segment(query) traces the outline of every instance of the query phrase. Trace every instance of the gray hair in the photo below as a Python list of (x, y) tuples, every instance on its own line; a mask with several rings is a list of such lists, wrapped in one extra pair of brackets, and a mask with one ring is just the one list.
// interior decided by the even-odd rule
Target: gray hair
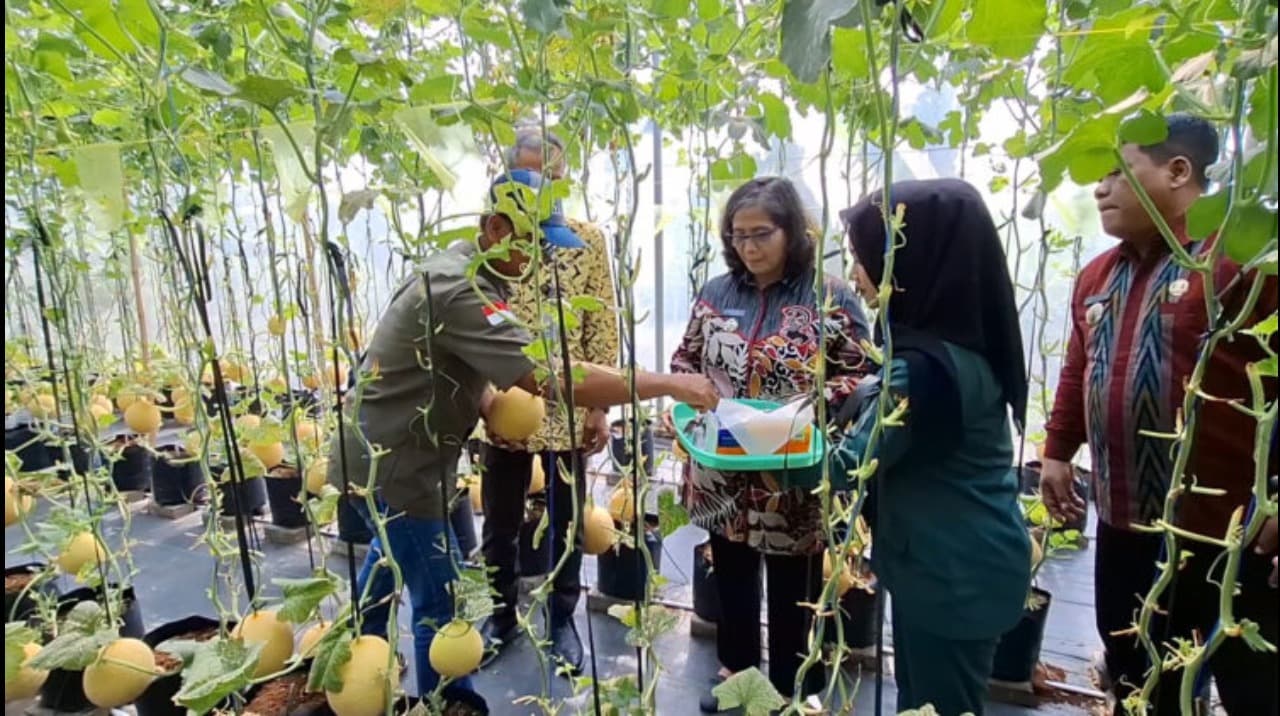
[(540, 128), (531, 126), (518, 127), (515, 142), (505, 150), (504, 157), (505, 164), (507, 169), (515, 168), (521, 155), (526, 152), (531, 152), (542, 158), (544, 150), (544, 143), (549, 144), (557, 150), (563, 152), (564, 144), (558, 136), (550, 132), (543, 133)]

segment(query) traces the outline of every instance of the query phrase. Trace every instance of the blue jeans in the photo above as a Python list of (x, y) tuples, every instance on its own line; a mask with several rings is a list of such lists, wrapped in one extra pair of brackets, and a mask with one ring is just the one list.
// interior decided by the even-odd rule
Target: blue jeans
[[(439, 674), (432, 669), (429, 659), (429, 649), (438, 625), (445, 625), (454, 618), (454, 602), (448, 586), (457, 578), (456, 565), (460, 555), (456, 540), (447, 523), (437, 520), (415, 518), (401, 513), (393, 513), (385, 525), (389, 551), (399, 565), (404, 586), (408, 588), (411, 600), (417, 689), (421, 697), (434, 691), (440, 680)], [(388, 568), (377, 568), (384, 550), (364, 499), (354, 499), (350, 502), (375, 534), (369, 552), (359, 573), (357, 587), (361, 595), (367, 594), (367, 603), (375, 606), (365, 608), (361, 632), (386, 638), (390, 609), (390, 598), (394, 590), (394, 576)], [(470, 677), (463, 677), (450, 683), (448, 690), (473, 690)], [(379, 501), (379, 508), (385, 517), (390, 510)]]

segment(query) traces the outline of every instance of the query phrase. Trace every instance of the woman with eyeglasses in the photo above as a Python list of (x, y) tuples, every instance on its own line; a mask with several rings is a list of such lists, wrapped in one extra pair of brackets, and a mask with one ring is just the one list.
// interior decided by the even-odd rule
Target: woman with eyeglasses
[(885, 422), (874, 449), (878, 467), (871, 479), (876, 509), (872, 558), (875, 573), (891, 597), (898, 712), (931, 705), (943, 716), (981, 714), (998, 638), (1020, 619), (1029, 589), (1031, 548), (1018, 506), (1010, 418), (1021, 431), (1027, 404), (1027, 385), (1017, 308), (1001, 240), (978, 191), (961, 180), (941, 179), (895, 183), (890, 189), (891, 213), (902, 212), (903, 223), (893, 256), (890, 296), (878, 295), (885, 268), (886, 231), (882, 197), (878, 192), (842, 213), (855, 258), (857, 287), (872, 307), (887, 313), (887, 334), (877, 328), (877, 341), (890, 350), (889, 371), (879, 370), (835, 416), (842, 435), (833, 454), (831, 473), (852, 471), (864, 458), (878, 419), (878, 395), (887, 388), (891, 410), (906, 408), (900, 420)]
[[(708, 281), (693, 307), (690, 321), (671, 363), (672, 372), (701, 373), (712, 379), (723, 397), (764, 399), (781, 402), (812, 392), (820, 337), (825, 337), (826, 379), (822, 397), (837, 406), (852, 392), (865, 367), (859, 343), (868, 336), (867, 325), (854, 292), (847, 282), (834, 277), (815, 287), (815, 245), (798, 192), (787, 178), (756, 178), (737, 189), (727, 201), (721, 222), (722, 251), (729, 271)], [(812, 611), (801, 604), (816, 601), (822, 582), (823, 523), (820, 499), (801, 488), (786, 488), (771, 472), (723, 472), (688, 464), (684, 498), (693, 523), (710, 531), (713, 572), (722, 601), (717, 631), (717, 649), (721, 670), (715, 681), (760, 664), (760, 563), (762, 554), (768, 573), (768, 676), (783, 695), (797, 693), (796, 675), (807, 646)], [(820, 664), (807, 671), (801, 697), (816, 695), (826, 679)], [(705, 713), (719, 713), (718, 701), (708, 690), (699, 704)]]

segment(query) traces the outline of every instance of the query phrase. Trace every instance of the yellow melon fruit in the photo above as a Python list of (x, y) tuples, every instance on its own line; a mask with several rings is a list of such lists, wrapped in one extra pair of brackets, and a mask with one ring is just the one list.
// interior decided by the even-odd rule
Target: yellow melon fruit
[(33, 642), (28, 642), (22, 646), (23, 656), (18, 671), (12, 679), (5, 682), (5, 703), (27, 699), (34, 697), (44, 683), (48, 675), (47, 671), (30, 668), (25, 665), (41, 651), (40, 645)]
[(383, 713), (388, 690), (392, 687), (393, 677), (388, 667), (391, 659), (391, 649), (387, 642), (379, 637), (367, 635), (355, 638), (350, 647), (350, 659), (339, 668), (339, 676), (343, 685), (340, 691), (326, 691), (327, 703), (337, 716), (376, 716)]
[(274, 315), (267, 320), (267, 328), (269, 333), (273, 336), (279, 337), (285, 335), (287, 324), (286, 320), (282, 316)]
[(254, 679), (260, 678), (280, 671), (293, 653), (294, 639), (292, 625), (279, 619), (274, 611), (262, 610), (247, 616), (234, 629), (233, 636), (241, 639), (247, 644), (263, 644), (258, 664), (254, 674)]
[(144, 692), (154, 679), (156, 674), (154, 653), (146, 643), (134, 638), (121, 638), (103, 647), (99, 652), (97, 659), (83, 671), (84, 692), (89, 701), (101, 708), (117, 708), (133, 702)]
[(632, 493), (632, 488), (628, 481), (624, 480), (612, 493), (609, 504), (609, 513), (615, 522), (626, 525), (631, 524), (635, 517), (634, 497)]
[(262, 462), (265, 468), (270, 469), (282, 463), (285, 456), (285, 449), (283, 443), (279, 441), (272, 442), (251, 442), (248, 447), (249, 452)]
[(17, 523), (26, 514), (30, 511), (33, 503), (33, 498), (19, 490), (11, 477), (5, 476), (5, 526), (7, 527)]
[(141, 398), (131, 403), (124, 413), (124, 421), (128, 428), (135, 433), (142, 435), (148, 435), (156, 432), (160, 427), (163, 421), (161, 410), (148, 399)]
[(320, 447), (322, 436), (320, 429), (316, 422), (309, 420), (298, 420), (295, 426), (294, 432), (298, 443), (306, 449), (314, 450)]
[(542, 398), (531, 394), (517, 387), (497, 393), (492, 402), (486, 421), (488, 428), (496, 435), (509, 442), (521, 443), (533, 436), (541, 426), (545, 417), (545, 404)]
[(312, 625), (302, 634), (299, 642), (298, 653), (301, 657), (305, 658), (310, 657), (322, 638), (325, 636), (332, 624), (331, 622), (322, 621)]
[(77, 575), (86, 564), (107, 560), (107, 554), (99, 539), (89, 530), (75, 535), (68, 541), (55, 559), (55, 563), (62, 572), (69, 575)]
[(595, 555), (602, 554), (613, 547), (617, 537), (614, 527), (613, 518), (606, 509), (592, 504), (584, 511), (583, 526), (583, 551), (588, 554)]
[(305, 482), (307, 491), (311, 494), (318, 496), (322, 494), (327, 483), (327, 478), (329, 462), (327, 458), (320, 458), (312, 462), (308, 467), (305, 473)]
[(39, 420), (48, 420), (54, 417), (57, 413), (57, 404), (52, 395), (45, 393), (39, 393), (26, 403), (26, 407), (33, 417)]
[(482, 659), (484, 647), (483, 640), (478, 630), (470, 623), (464, 620), (456, 619), (437, 631), (430, 645), (429, 658), (432, 668), (441, 675), (452, 678), (459, 678), (474, 672), (479, 666)]
[(120, 390), (116, 399), (116, 407), (121, 411), (127, 411), (132, 404), (141, 397), (140, 393), (134, 388), (127, 387)]

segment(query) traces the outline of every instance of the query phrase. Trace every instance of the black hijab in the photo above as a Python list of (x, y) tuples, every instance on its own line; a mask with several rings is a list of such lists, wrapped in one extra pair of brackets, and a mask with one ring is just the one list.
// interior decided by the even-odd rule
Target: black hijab
[[(944, 450), (953, 449), (960, 433), (961, 409), (955, 369), (942, 342), (948, 342), (984, 356), (996, 377), (1019, 432), (1023, 432), (1028, 392), (1019, 319), (1012, 284), (999, 235), (978, 191), (968, 183), (954, 179), (897, 182), (890, 187), (891, 206), (906, 205), (894, 259), (893, 278), (894, 290), (887, 308), (893, 355), (904, 359), (908, 366), (908, 399), (914, 428), (934, 440), (945, 440)], [(881, 206), (884, 194), (876, 192), (840, 214), (848, 229), (851, 248), (871, 279), (879, 284), (883, 274), (886, 230)], [(877, 322), (877, 341), (884, 341)]]

